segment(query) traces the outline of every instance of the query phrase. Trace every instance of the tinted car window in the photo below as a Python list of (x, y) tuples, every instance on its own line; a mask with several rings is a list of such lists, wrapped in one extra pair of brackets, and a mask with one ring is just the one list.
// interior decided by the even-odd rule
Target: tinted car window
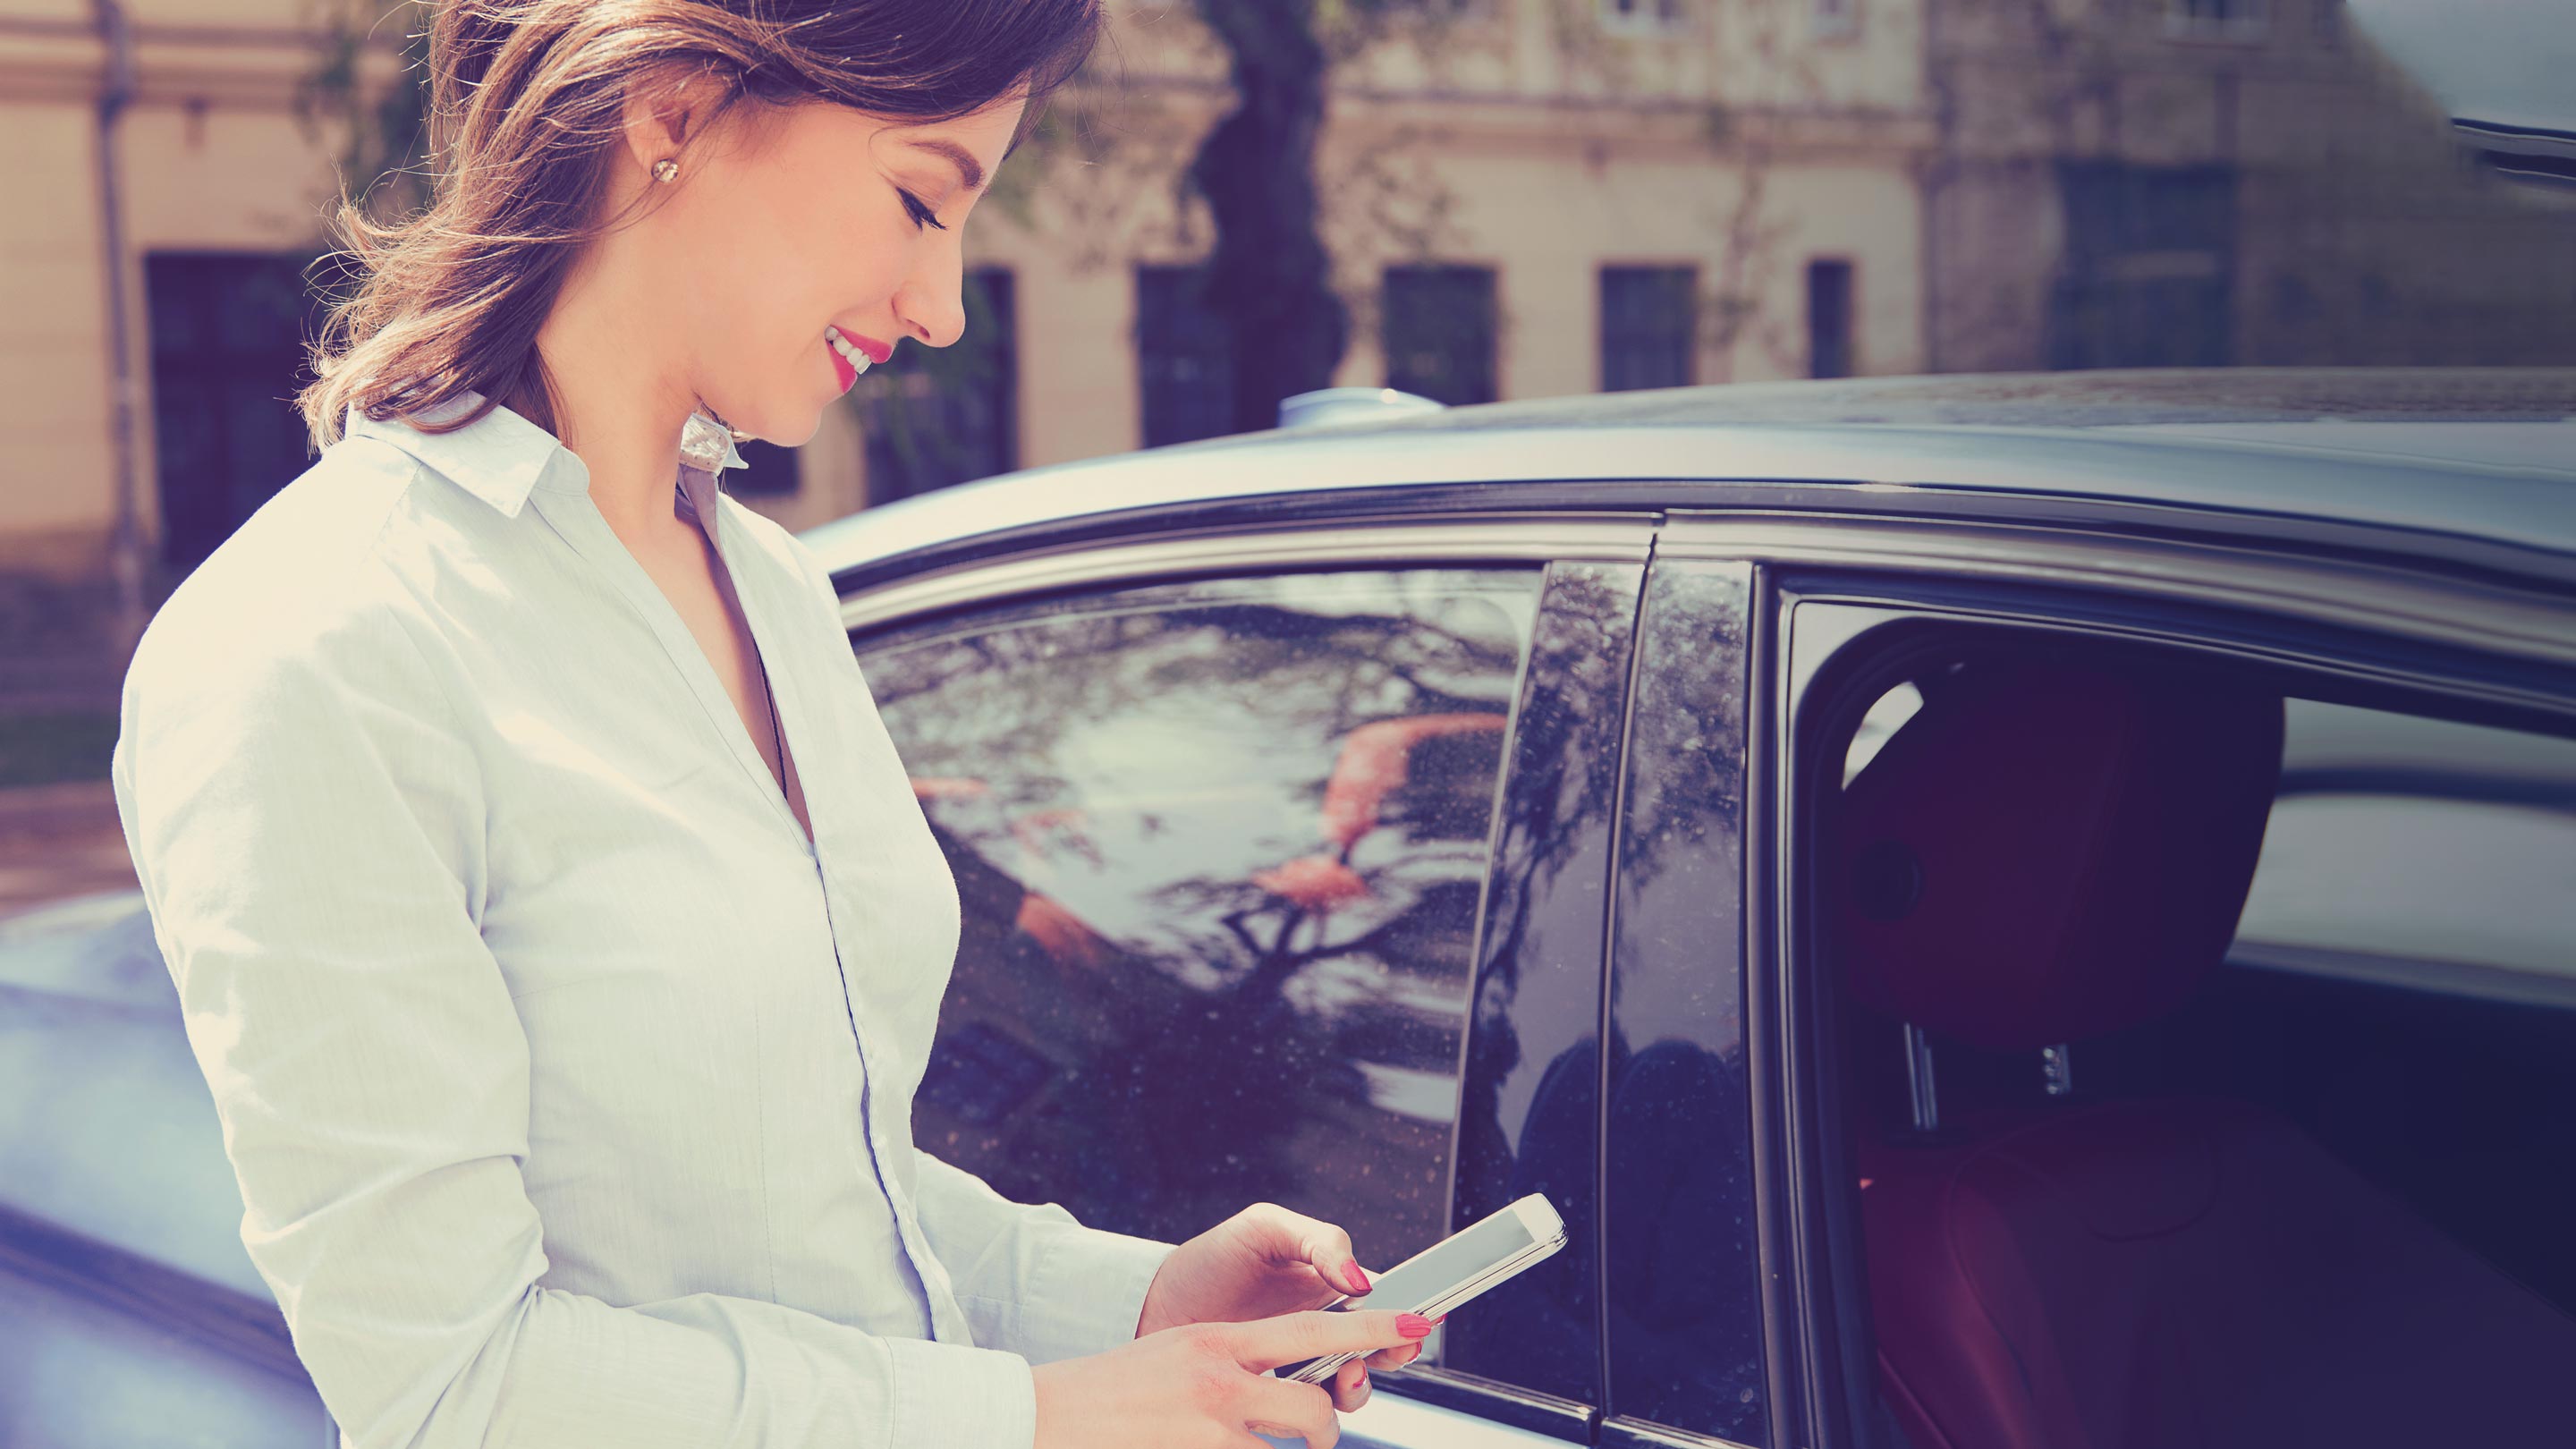
[[(2568, 983), (2568, 883), (2576, 873), (2576, 740), (2437, 717), (2463, 703), (2099, 641), (1962, 630), (1948, 659), (1895, 630), (1915, 680), (1881, 696), (1843, 751), (1843, 789), (1814, 769), (1814, 902), (1826, 945), (1812, 969), (1841, 996), (1839, 1054), (1884, 1410), (1911, 1442), (2046, 1439), (2058, 1423), (2136, 1440), (2406, 1442), (2445, 1434), (2482, 1442), (2540, 1442), (2559, 1416), (2548, 1370), (2576, 1353), (2576, 1256), (2564, 1233), (2565, 1167), (2576, 1144), (2576, 995)], [(2301, 696), (2301, 689), (2346, 690), (2386, 708)], [(1829, 691), (1805, 719), (1850, 719)]]
[(2568, 943), (2576, 937), (2576, 741), (2308, 700), (2291, 699), (2286, 706), (2283, 778), (2238, 934), (2239, 959), (2341, 974), (2390, 974), (2397, 966), (2486, 968), (2576, 984)]
[(1192, 1235), (1255, 1200), (1272, 1200), (1348, 1226), (1364, 1264), (1391, 1265), (1443, 1232), (1474, 924), (1507, 721), (1535, 610), (1535, 571), (1425, 571), (1310, 574), (1161, 585), (1012, 605), (863, 642), (860, 660), (959, 882), (965, 934), (915, 1118), (917, 1141), (1018, 1199), (1059, 1201), (1091, 1224), (1170, 1240)]

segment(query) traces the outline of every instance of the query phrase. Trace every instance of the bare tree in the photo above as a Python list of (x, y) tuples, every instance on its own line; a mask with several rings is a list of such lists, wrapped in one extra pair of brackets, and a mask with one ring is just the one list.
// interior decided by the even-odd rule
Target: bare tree
[(1215, 244), (1205, 264), (1205, 300), (1226, 328), (1232, 365), (1231, 426), (1240, 431), (1272, 426), (1281, 399), (1327, 384), (1349, 341), (1349, 312), (1333, 286), (1332, 261), (1319, 234), (1315, 151), (1325, 119), (1331, 58), (1319, 26), (1332, 6), (1329, 0), (1196, 0), (1199, 15), (1227, 52), (1236, 105), (1205, 137), (1188, 173), (1214, 222)]

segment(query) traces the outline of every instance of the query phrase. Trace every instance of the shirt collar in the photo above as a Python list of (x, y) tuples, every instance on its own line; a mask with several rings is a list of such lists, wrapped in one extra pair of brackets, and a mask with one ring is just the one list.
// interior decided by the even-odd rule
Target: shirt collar
[[(352, 405), (345, 416), (344, 434), (379, 438), (430, 467), (505, 515), (516, 518), (534, 488), (586, 491), (590, 481), (586, 465), (552, 433), (503, 404), (495, 403), (484, 416), (454, 430), (434, 433), (413, 425), (412, 418), (372, 420)], [(469, 388), (447, 402), (412, 415), (433, 425), (469, 413), (483, 402), (483, 395)], [(723, 436), (724, 456), (719, 467), (747, 467), (728, 432), (716, 427)]]

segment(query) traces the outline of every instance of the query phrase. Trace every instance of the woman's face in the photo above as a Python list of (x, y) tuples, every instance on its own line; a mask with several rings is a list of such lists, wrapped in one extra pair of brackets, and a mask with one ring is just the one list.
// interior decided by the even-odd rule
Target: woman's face
[(766, 111), (742, 104), (708, 145), (687, 147), (680, 175), (644, 223), (657, 232), (650, 253), (651, 288), (677, 319), (688, 383), (716, 412), (744, 433), (789, 446), (811, 439), (824, 408), (844, 393), (853, 374), (825, 338), (832, 326), (880, 365), (902, 339), (942, 348), (963, 331), (961, 239), (967, 217), (1001, 163), (1026, 102), (1010, 94), (973, 116), (934, 124), (888, 121), (822, 101)]

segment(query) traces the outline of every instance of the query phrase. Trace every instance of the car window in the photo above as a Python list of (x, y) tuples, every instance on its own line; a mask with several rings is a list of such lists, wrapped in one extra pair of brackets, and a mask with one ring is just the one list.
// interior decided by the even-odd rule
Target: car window
[(863, 641), (860, 661), (959, 883), (965, 934), (915, 1118), (918, 1143), (1019, 1200), (1060, 1202), (1088, 1224), (1170, 1240), (1191, 1236), (1254, 1201), (1269, 1200), (1346, 1225), (1364, 1264), (1385, 1267), (1443, 1233), (1472, 940), (1506, 727), (1531, 628), (1539, 576), (1533, 569), (1314, 573), (1156, 585), (1004, 606)]
[(2235, 956), (2239, 963), (2363, 977), (2467, 981), (2456, 968), (2470, 968), (2485, 990), (2576, 988), (2576, 770), (2576, 741), (2304, 699), (2287, 701), (2282, 781), (2238, 933)]
[(1799, 870), (1820, 946), (1801, 966), (1838, 1000), (1833, 1094), (1848, 1146), (1886, 1442), (2042, 1441), (2059, 1425), (2166, 1440), (2233, 1425), (2248, 1444), (2306, 1433), (2375, 1444), (2444, 1436), (2535, 1443), (2561, 1415), (2542, 1368), (2576, 1356), (2576, 1256), (2564, 1231), (2564, 1165), (2576, 1151), (2576, 913), (2576, 737), (2443, 717), (2470, 704), (2423, 692), (2359, 691), (2345, 679), (2104, 640), (1962, 628), (1945, 652), (1928, 629), (1879, 631), (1915, 674), (1863, 714), (1831, 688), (1803, 702), (1801, 743), (1840, 767), (1802, 769), (1800, 817), (1820, 843)]

